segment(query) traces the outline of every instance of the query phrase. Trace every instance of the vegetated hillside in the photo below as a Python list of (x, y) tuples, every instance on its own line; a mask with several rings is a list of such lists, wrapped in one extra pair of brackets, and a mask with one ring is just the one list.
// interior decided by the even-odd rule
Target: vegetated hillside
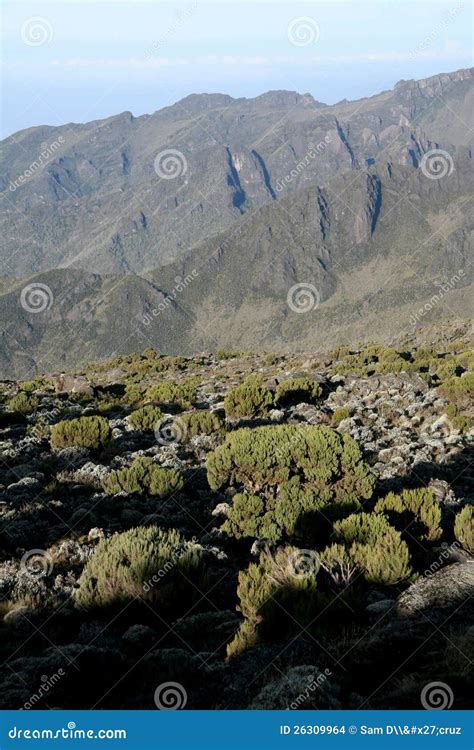
[[(168, 354), (189, 354), (229, 347), (257, 350), (295, 351), (341, 343), (352, 345), (375, 338), (389, 340), (430, 320), (469, 316), (472, 312), (472, 159), (469, 151), (461, 148), (454, 154), (455, 170), (438, 181), (430, 179), (420, 170), (388, 163), (332, 177), (326, 187), (306, 187), (243, 216), (230, 229), (196, 246), (178, 261), (143, 276), (125, 275), (102, 276), (75, 269), (58, 269), (15, 281), (0, 294), (0, 312), (5, 331), (0, 341), (0, 375), (25, 379), (42, 370), (74, 367), (89, 360), (150, 346)], [(22, 305), (22, 292), (43, 286), (38, 304)]]
[(280, 708), (439, 708), (432, 683), (444, 682), (443, 707), (467, 708), (469, 699), (474, 538), (472, 438), (474, 434), (472, 341), (467, 324), (423, 330), (418, 340), (392, 347), (373, 344), (358, 350), (340, 347), (330, 352), (283, 356), (224, 352), (187, 358), (161, 356), (152, 350), (91, 364), (70, 376), (46, 374), (34, 380), (2, 383), (0, 411), (0, 595), (1, 708)]
[[(387, 163), (417, 169), (424, 153), (438, 144), (450, 152), (470, 144), (473, 92), (470, 68), (420, 81), (401, 81), (391, 90), (367, 99), (328, 106), (314, 100), (311, 95), (285, 91), (269, 92), (253, 99), (236, 99), (220, 94), (193, 95), (156, 113), (135, 118), (129, 111), (100, 121), (56, 127), (36, 127), (14, 134), (0, 143), (3, 166), (1, 180), (3, 217), (0, 234), (0, 262), (5, 275), (20, 276), (70, 265), (97, 273), (141, 273), (178, 257), (196, 243), (226, 229), (253, 208), (278, 200), (280, 196), (311, 185), (325, 186), (335, 174), (359, 172), (376, 163), (380, 169)], [(289, 174), (312, 153), (307, 166), (287, 180)], [(170, 162), (156, 157), (171, 149), (175, 153)]]

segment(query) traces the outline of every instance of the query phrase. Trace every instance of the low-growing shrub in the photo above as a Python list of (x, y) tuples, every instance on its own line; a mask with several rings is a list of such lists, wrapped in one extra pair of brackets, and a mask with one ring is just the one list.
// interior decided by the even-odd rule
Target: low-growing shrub
[[(384, 498), (378, 501), (375, 506), (375, 513), (385, 513), (393, 525), (401, 531), (410, 526), (412, 534), (423, 540), (434, 541), (438, 540), (442, 535), (441, 522), (441, 509), (431, 491), (424, 488), (410, 490), (404, 490), (400, 494), (390, 493)], [(413, 520), (415, 520), (420, 529), (413, 527)]]
[(263, 551), (257, 563), (251, 563), (248, 569), (240, 572), (237, 592), (240, 602), (237, 608), (245, 618), (238, 632), (227, 648), (227, 657), (233, 657), (265, 640), (275, 640), (299, 631), (313, 618), (317, 607), (317, 590), (315, 574), (295, 575), (295, 566), (301, 551), (294, 547), (285, 547), (277, 550), (275, 554)]
[(197, 384), (195, 380), (191, 380), (186, 382), (178, 384), (172, 381), (164, 381), (151, 386), (146, 392), (145, 397), (148, 401), (152, 401), (159, 404), (177, 407), (184, 409), (189, 409), (194, 405), (196, 400)]
[(38, 379), (33, 379), (25, 381), (18, 383), (21, 390), (27, 393), (31, 393), (45, 386), (45, 381), (41, 378), (36, 378)]
[(281, 382), (277, 387), (275, 397), (275, 401), (278, 405), (283, 406), (302, 402), (312, 404), (316, 403), (321, 399), (323, 392), (322, 386), (317, 382), (308, 378), (294, 378), (289, 380)]
[(454, 533), (456, 538), (467, 551), (474, 554), (474, 507), (470, 505), (467, 505), (456, 515), (454, 527)]
[(109, 443), (111, 436), (111, 430), (107, 419), (101, 416), (82, 416), (78, 418), (62, 421), (54, 425), (51, 430), (51, 445), (55, 448), (62, 448), (76, 446), (84, 447), (96, 450), (103, 448)]
[(33, 413), (37, 408), (39, 404), (38, 398), (34, 395), (24, 392), (19, 392), (8, 400), (6, 405), (11, 411), (20, 413), (26, 415)]
[(200, 596), (195, 587), (203, 584), (203, 553), (193, 544), (187, 541), (175, 530), (164, 530), (156, 526), (144, 528), (135, 528), (100, 541), (93, 555), (84, 568), (75, 597), (76, 605), (86, 608), (99, 608), (131, 601), (137, 597), (166, 609), (175, 609), (177, 605), (187, 609), (195, 596)]
[(364, 577), (367, 582), (382, 585), (393, 585), (410, 577), (412, 573), (410, 566), (410, 556), (408, 547), (397, 530), (391, 526), (385, 516), (378, 514), (358, 513), (334, 523), (334, 536), (337, 542), (341, 543), (346, 547), (347, 555), (344, 559), (345, 564), (351, 562), (364, 571)]
[(178, 416), (179, 426), (179, 430), (175, 431), (179, 434), (179, 439), (183, 442), (200, 434), (209, 435), (222, 432), (224, 427), (223, 421), (217, 414), (207, 411), (196, 411)]
[(213, 490), (234, 486), (244, 490), (236, 496), (223, 528), (228, 533), (236, 537), (253, 536), (277, 540), (286, 535), (303, 536), (311, 515), (323, 509), (325, 515), (330, 504), (338, 504), (342, 515), (360, 508), (360, 500), (371, 497), (375, 479), (362, 458), (358, 445), (352, 438), (329, 428), (304, 425), (277, 425), (252, 429), (246, 428), (230, 433), (223, 444), (210, 455), (207, 462), (208, 480)]
[(154, 430), (161, 419), (163, 414), (159, 407), (152, 404), (148, 404), (134, 411), (128, 416), (128, 420), (131, 426), (138, 430)]
[(257, 375), (250, 375), (243, 383), (232, 390), (228, 393), (224, 400), (224, 406), (226, 417), (232, 419), (244, 417), (252, 417), (266, 414), (273, 402), (273, 398), (271, 393), (264, 383), (261, 377)]
[(111, 495), (123, 492), (130, 494), (147, 494), (164, 498), (183, 488), (183, 480), (181, 474), (175, 469), (164, 468), (154, 463), (151, 457), (139, 457), (128, 467), (116, 470), (107, 475), (102, 482), (102, 486), (105, 493)]
[(333, 425), (337, 425), (345, 419), (350, 417), (350, 411), (348, 407), (344, 406), (343, 407), (339, 407), (334, 410), (331, 416), (331, 421)]

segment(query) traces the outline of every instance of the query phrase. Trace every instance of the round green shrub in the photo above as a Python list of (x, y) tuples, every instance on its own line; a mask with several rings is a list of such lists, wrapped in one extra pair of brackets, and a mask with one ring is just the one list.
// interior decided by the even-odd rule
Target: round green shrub
[(107, 419), (101, 416), (83, 416), (81, 417), (62, 421), (54, 425), (51, 430), (51, 445), (55, 448), (62, 448), (76, 446), (84, 447), (96, 450), (105, 447), (109, 442), (111, 438), (111, 430)]
[(151, 457), (139, 457), (128, 467), (112, 471), (102, 480), (102, 486), (105, 493), (111, 495), (123, 492), (130, 494), (150, 495), (164, 498), (181, 489), (184, 484), (181, 474), (175, 469), (164, 468), (156, 464)]
[(152, 404), (148, 404), (134, 411), (128, 416), (128, 420), (131, 426), (138, 430), (149, 431), (153, 431), (161, 419), (163, 414), (159, 407)]
[(245, 417), (253, 417), (266, 414), (273, 402), (273, 397), (271, 393), (264, 383), (261, 377), (257, 375), (250, 375), (243, 383), (232, 390), (228, 393), (224, 400), (224, 406), (226, 417), (230, 419), (235, 419)]
[(85, 566), (79, 581), (79, 586), (75, 593), (75, 601), (78, 606), (86, 608), (99, 608), (131, 601), (137, 597), (166, 609), (172, 609), (182, 601), (184, 607), (189, 608), (190, 603), (199, 592), (196, 588), (204, 583), (203, 552), (192, 543), (187, 541), (175, 530), (164, 530), (156, 526), (145, 528), (135, 528), (100, 541), (93, 555)]
[(19, 392), (8, 400), (6, 404), (9, 410), (25, 415), (28, 415), (34, 412), (37, 408), (39, 404), (39, 400), (36, 396), (26, 392)]
[(331, 428), (302, 425), (278, 425), (251, 429), (246, 428), (230, 433), (223, 444), (210, 455), (207, 462), (208, 481), (213, 490), (234, 486), (244, 491), (236, 496), (223, 528), (228, 533), (234, 536), (256, 536), (275, 540), (287, 535), (304, 536), (304, 528), (310, 515), (322, 511), (325, 516), (329, 505), (338, 505), (341, 513), (352, 512), (360, 507), (360, 501), (371, 497), (375, 479), (363, 460), (357, 443), (348, 435), (342, 435)]
[(195, 381), (191, 380), (183, 383), (178, 384), (172, 381), (164, 381), (151, 386), (146, 392), (145, 396), (146, 400), (155, 402), (159, 404), (177, 407), (184, 409), (192, 408), (196, 400), (197, 394), (197, 386)]
[(334, 536), (336, 540), (344, 545), (348, 556), (343, 558), (345, 563), (351, 562), (363, 571), (365, 580), (370, 583), (382, 585), (393, 585), (410, 577), (412, 573), (410, 566), (410, 556), (408, 547), (401, 537), (400, 533), (390, 525), (388, 519), (380, 514), (358, 513), (334, 523)]

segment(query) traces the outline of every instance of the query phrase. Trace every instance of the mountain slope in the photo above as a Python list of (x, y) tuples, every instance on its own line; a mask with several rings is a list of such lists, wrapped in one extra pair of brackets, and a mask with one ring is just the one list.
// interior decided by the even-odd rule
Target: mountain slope
[[(309, 185), (325, 186), (335, 175), (363, 171), (368, 167), (389, 162), (416, 170), (423, 154), (438, 143), (448, 150), (469, 144), (468, 119), (472, 103), (472, 70), (463, 70), (420, 81), (402, 81), (392, 90), (364, 100), (327, 106), (296, 92), (269, 92), (254, 99), (236, 99), (223, 95), (194, 95), (160, 111), (137, 118), (126, 112), (110, 118), (81, 125), (31, 128), (9, 137), (0, 144), (4, 167), (0, 184), (3, 214), (0, 236), (0, 257), (4, 275), (16, 277), (69, 265), (97, 273), (141, 273), (178, 258), (195, 244), (234, 225), (246, 213)], [(157, 156), (170, 150), (180, 152), (167, 162)], [(170, 180), (168, 170), (175, 169), (179, 176)]]
[[(472, 158), (469, 149), (453, 151), (454, 171), (440, 180), (428, 179), (421, 169), (390, 164), (336, 175), (324, 187), (310, 186), (242, 215), (232, 228), (191, 248), (181, 259), (143, 276), (101, 276), (74, 269), (59, 269), (16, 281), (16, 286), (0, 295), (0, 316), (8, 322), (0, 343), (1, 374), (26, 377), (37, 370), (64, 368), (117, 353), (135, 351), (151, 346), (168, 353), (190, 353), (205, 349), (230, 348), (286, 351), (315, 349), (336, 343), (348, 343), (400, 336), (429, 321), (451, 317), (466, 317), (472, 313)], [(54, 301), (40, 313), (26, 311), (21, 304), (22, 289), (46, 284)]]

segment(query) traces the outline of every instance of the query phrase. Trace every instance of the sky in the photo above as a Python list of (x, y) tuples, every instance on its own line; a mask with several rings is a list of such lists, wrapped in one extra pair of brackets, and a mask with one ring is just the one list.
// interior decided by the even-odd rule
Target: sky
[(401, 0), (277, 2), (255, 2), (224, 0), (212, 3), (193, 0), (178, 2), (114, 0), (62, 0), (38, 2), (4, 0), (2, 5), (1, 138), (23, 128), (44, 124), (54, 125), (98, 119), (127, 110), (136, 115), (150, 113), (192, 93), (219, 92), (238, 97), (252, 97), (274, 88), (310, 92), (317, 100), (328, 103), (372, 95), (392, 87), (400, 79), (422, 78), (472, 65), (472, 5), (468, 2)]

